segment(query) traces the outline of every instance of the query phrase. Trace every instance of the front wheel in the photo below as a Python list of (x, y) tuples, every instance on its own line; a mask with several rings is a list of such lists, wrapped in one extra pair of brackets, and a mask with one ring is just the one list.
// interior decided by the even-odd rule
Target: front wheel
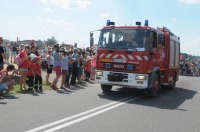
[(154, 78), (153, 85), (153, 86), (148, 92), (148, 96), (151, 98), (153, 98), (157, 96), (158, 92), (158, 91), (160, 88), (160, 84), (158, 75), (156, 74)]
[(111, 91), (112, 87), (112, 85), (109, 85), (101, 84), (101, 88), (104, 93), (107, 93)]

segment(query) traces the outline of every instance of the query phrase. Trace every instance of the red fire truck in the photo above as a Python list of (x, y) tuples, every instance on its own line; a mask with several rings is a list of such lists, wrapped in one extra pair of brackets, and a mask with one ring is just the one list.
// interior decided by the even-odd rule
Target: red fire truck
[(149, 26), (148, 24), (148, 20), (145, 20), (144, 26), (141, 26), (141, 22), (136, 22), (136, 26), (115, 26), (115, 23), (108, 21), (106, 26), (102, 29), (100, 35), (97, 50), (98, 55), (97, 58), (97, 66), (95, 78), (96, 82), (101, 84), (102, 92), (109, 92), (113, 86), (122, 86), (134, 88), (139, 89), (145, 89), (150, 97), (155, 97), (157, 94), (159, 89), (163, 86), (169, 87), (170, 89), (174, 88), (179, 78), (179, 67), (180, 45), (180, 38), (174, 35), (170, 30), (165, 27), (156, 29)]

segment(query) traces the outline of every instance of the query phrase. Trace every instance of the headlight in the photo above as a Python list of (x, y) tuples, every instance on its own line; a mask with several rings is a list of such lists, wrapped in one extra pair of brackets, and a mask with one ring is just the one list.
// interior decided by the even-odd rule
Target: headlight
[(103, 76), (103, 72), (96, 72), (96, 76)]
[(144, 75), (136, 75), (135, 79), (138, 80), (147, 80), (148, 78), (148, 76)]

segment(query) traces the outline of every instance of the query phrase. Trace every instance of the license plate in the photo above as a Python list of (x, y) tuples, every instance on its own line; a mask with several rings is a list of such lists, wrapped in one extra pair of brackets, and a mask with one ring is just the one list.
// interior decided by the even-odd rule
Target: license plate
[(124, 63), (128, 62), (127, 61), (126, 59), (114, 59), (113, 62)]

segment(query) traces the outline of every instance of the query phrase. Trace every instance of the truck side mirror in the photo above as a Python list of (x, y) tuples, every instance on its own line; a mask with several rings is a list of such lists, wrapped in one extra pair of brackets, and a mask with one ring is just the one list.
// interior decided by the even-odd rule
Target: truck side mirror
[(150, 51), (150, 55), (152, 55), (156, 53), (154, 48), (153, 47)]

